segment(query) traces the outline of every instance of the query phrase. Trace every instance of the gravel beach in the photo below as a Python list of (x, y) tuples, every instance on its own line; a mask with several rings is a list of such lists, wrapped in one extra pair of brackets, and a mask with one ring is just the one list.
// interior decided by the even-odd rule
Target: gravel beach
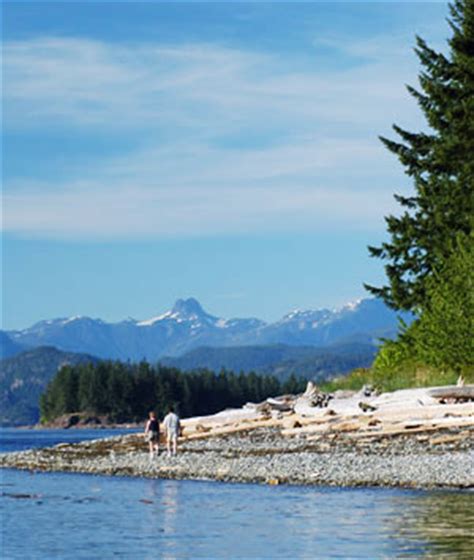
[(261, 428), (242, 434), (191, 441), (182, 441), (177, 456), (168, 457), (162, 447), (158, 457), (150, 460), (145, 441), (141, 435), (134, 434), (73, 444), (60, 444), (55, 447), (11, 453), (0, 454), (0, 467), (24, 469), (32, 471), (58, 471), (108, 475), (158, 478), (211, 480), (254, 483), (347, 486), (375, 486), (421, 488), (474, 488), (474, 429), (463, 430), (449, 429), (439, 431), (434, 435), (401, 435), (369, 440), (355, 440), (343, 434), (322, 436), (318, 439), (310, 442), (303, 438), (284, 438), (278, 429)]

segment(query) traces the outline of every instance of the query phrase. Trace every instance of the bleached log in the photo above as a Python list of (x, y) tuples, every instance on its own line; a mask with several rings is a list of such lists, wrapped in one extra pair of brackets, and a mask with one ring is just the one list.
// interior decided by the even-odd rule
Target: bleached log
[(415, 433), (435, 431), (446, 428), (459, 428), (463, 427), (474, 426), (474, 419), (454, 419), (450, 418), (443, 422), (439, 421), (435, 423), (418, 424), (412, 423), (410, 427), (409, 423), (398, 427), (392, 427), (387, 429), (360, 431), (349, 434), (348, 437), (360, 438), (367, 437), (381, 437), (404, 434), (409, 435)]
[(450, 386), (432, 389), (429, 392), (430, 396), (436, 399), (470, 399), (474, 400), (474, 385), (465, 385), (463, 386)]
[(185, 434), (183, 440), (209, 439), (208, 438), (233, 434), (241, 432), (247, 432), (259, 428), (265, 427), (269, 428), (274, 427), (278, 427), (282, 425), (282, 419), (267, 419), (269, 420), (264, 420), (242, 423), (238, 423), (232, 426), (216, 427), (204, 433), (192, 433), (188, 435)]
[(268, 398), (266, 401), (271, 408), (275, 410), (282, 411), (289, 411), (293, 410), (294, 403), (294, 399), (290, 401), (291, 400), (282, 400), (274, 398)]
[(249, 409), (227, 409), (212, 415), (194, 417), (182, 420), (181, 424), (186, 427), (187, 426), (191, 427), (194, 424), (212, 425), (216, 424), (220, 425), (233, 423), (237, 421), (262, 419), (262, 414), (257, 411)]
[[(359, 407), (360, 395), (332, 399), (327, 408), (314, 407), (299, 394), (296, 401), (294, 414), (286, 408), (296, 397), (289, 395), (282, 395), (255, 405), (247, 406), (241, 409), (229, 409), (213, 415), (182, 420), (185, 438), (200, 439), (221, 435), (249, 431), (256, 428), (265, 426), (282, 427), (282, 434), (287, 436), (340, 431), (345, 429), (355, 431), (366, 432), (369, 424), (383, 424), (383, 430), (405, 430), (401, 423), (437, 422), (442, 424), (448, 415), (459, 423), (474, 416), (474, 403), (440, 404), (438, 399), (430, 395), (447, 395), (446, 391), (459, 390), (466, 394), (465, 389), (474, 390), (474, 385), (465, 387), (445, 387), (409, 389), (387, 393), (374, 397), (366, 397), (364, 399), (378, 410), (362, 413)], [(261, 410), (262, 406), (269, 407), (274, 405), (278, 417), (268, 418), (268, 414)], [(308, 389), (308, 394), (312, 394), (318, 389), (314, 385)], [(382, 431), (369, 430), (370, 437)]]
[(312, 405), (307, 401), (300, 398), (294, 405), (294, 412), (303, 417), (318, 417), (322, 416), (327, 412), (327, 408), (316, 407)]
[[(337, 429), (337, 426), (343, 423), (347, 423), (348, 419), (341, 419), (339, 418), (334, 420), (329, 417), (325, 417), (317, 420), (313, 420), (311, 424), (307, 424), (297, 428), (284, 429), (280, 432), (284, 436), (304, 435), (316, 432), (332, 431), (333, 429)], [(353, 422), (357, 422), (357, 417), (352, 417)], [(360, 424), (361, 426), (366, 427), (366, 424)]]
[(440, 418), (450, 416), (474, 416), (474, 405), (471, 403), (462, 403), (446, 405), (438, 403), (434, 405), (424, 406), (419, 405), (404, 407), (400, 409), (386, 408), (380, 408), (372, 414), (372, 417), (380, 419), (384, 421), (398, 421), (409, 418), (416, 419)]

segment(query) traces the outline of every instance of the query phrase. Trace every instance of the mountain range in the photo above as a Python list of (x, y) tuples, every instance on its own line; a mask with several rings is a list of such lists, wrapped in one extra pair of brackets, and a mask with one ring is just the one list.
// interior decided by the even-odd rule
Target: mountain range
[(167, 357), (159, 359), (162, 365), (177, 368), (183, 371), (205, 369), (209, 369), (217, 373), (223, 368), (231, 371), (248, 373), (253, 371), (258, 374), (271, 375), (282, 381), (293, 375), (319, 382), (335, 376), (342, 375), (360, 367), (370, 367), (377, 351), (377, 346), (369, 344), (353, 343), (352, 344), (334, 345), (322, 348), (309, 346), (290, 346), (281, 344), (264, 346), (220, 347), (201, 347), (190, 351), (179, 357)]
[[(117, 323), (107, 323), (99, 319), (76, 317), (42, 321), (29, 328), (18, 331), (0, 331), (1, 360), (0, 365), (0, 425), (18, 425), (36, 423), (39, 415), (38, 401), (47, 384), (62, 365), (94, 362), (105, 359), (160, 361), (164, 365), (186, 370), (205, 368), (216, 371), (224, 368), (238, 372), (254, 371), (259, 374), (271, 374), (282, 380), (293, 374), (319, 381), (349, 372), (354, 368), (371, 366), (380, 337), (389, 338), (396, 333), (398, 322), (397, 315), (378, 300), (368, 299), (349, 304), (337, 310), (293, 311), (274, 324), (255, 319), (223, 319), (207, 313), (195, 299), (178, 300), (170, 311), (144, 321), (130, 319)], [(411, 316), (405, 315), (403, 319), (408, 323)]]
[[(199, 347), (222, 347), (276, 345), (325, 347), (330, 345), (356, 343), (373, 345), (382, 337), (391, 337), (396, 333), (398, 325), (397, 314), (377, 299), (363, 299), (334, 310), (325, 309), (292, 311), (276, 322), (270, 324), (255, 318), (245, 318), (223, 319), (207, 313), (195, 298), (178, 300), (170, 311), (142, 321), (130, 319), (115, 323), (84, 317), (61, 318), (41, 321), (26, 329), (13, 331), (0, 331), (3, 357), (12, 356), (26, 349), (43, 346), (53, 346), (64, 351), (84, 353), (107, 359), (138, 361), (144, 359), (154, 363), (164, 357), (177, 357)], [(409, 323), (411, 317), (405, 314), (402, 318)]]

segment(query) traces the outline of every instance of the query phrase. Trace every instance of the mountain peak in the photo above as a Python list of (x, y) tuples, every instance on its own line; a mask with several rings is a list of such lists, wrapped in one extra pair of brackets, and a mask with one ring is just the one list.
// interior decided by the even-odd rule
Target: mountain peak
[(207, 315), (202, 308), (200, 304), (196, 299), (191, 297), (186, 299), (178, 299), (175, 303), (172, 310), (172, 314), (178, 314), (184, 316), (196, 315), (197, 316)]
[(171, 310), (150, 319), (136, 323), (139, 327), (152, 326), (164, 320), (168, 321), (171, 320), (180, 323), (184, 321), (195, 321), (199, 319), (203, 319), (207, 322), (215, 322), (216, 319), (204, 311), (198, 301), (194, 298), (189, 298), (185, 299), (178, 299)]

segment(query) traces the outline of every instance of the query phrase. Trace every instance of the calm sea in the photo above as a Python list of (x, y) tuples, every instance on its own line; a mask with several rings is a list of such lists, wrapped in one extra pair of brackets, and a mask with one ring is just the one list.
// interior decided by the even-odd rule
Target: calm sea
[[(433, 558), (473, 559), (474, 555), (473, 529), (474, 494), (469, 492), (429, 492), (383, 489), (349, 489), (231, 484), (191, 481), (170, 481), (53, 473), (33, 473), (2, 469), (0, 473), (1, 559), (15, 559), (202, 558)], [(117, 431), (43, 431), (2, 429), (0, 433), (1, 450), (11, 450), (107, 436)]]

